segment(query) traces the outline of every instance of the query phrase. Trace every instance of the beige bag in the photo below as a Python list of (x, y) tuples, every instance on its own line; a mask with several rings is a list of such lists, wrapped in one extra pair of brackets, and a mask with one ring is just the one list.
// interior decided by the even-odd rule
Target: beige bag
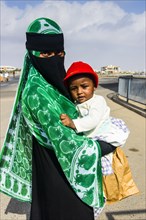
[(113, 161), (112, 165), (114, 173), (110, 175), (104, 176), (103, 177), (103, 187), (105, 195), (107, 200), (107, 204), (111, 204), (112, 203), (123, 199), (129, 196), (139, 193), (139, 191), (132, 177), (131, 171), (129, 166), (128, 161), (123, 151), (120, 147), (117, 147), (113, 154)]

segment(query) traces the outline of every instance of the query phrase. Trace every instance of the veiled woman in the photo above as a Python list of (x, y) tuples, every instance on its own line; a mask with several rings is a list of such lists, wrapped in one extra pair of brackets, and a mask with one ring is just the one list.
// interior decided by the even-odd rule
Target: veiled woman
[(0, 175), (1, 191), (11, 196), (23, 201), (31, 201), (31, 209), (30, 220), (93, 220), (96, 214), (101, 211), (104, 205), (104, 199), (102, 185), (101, 162), (101, 152), (100, 145), (92, 140), (82, 135), (77, 135), (75, 131), (62, 125), (60, 118), (60, 114), (65, 112), (73, 118), (77, 116), (77, 112), (74, 105), (70, 99), (70, 97), (64, 86), (63, 79), (65, 75), (64, 62), (64, 55), (65, 57), (63, 34), (61, 28), (53, 21), (47, 18), (38, 18), (29, 25), (26, 35), (26, 54), (24, 60), (24, 64), (21, 75), (13, 110), (0, 159)]

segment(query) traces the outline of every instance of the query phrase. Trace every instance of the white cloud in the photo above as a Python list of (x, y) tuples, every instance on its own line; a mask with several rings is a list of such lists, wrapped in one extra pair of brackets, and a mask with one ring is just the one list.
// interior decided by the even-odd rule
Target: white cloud
[(114, 2), (108, 1), (104, 2), (92, 1), (88, 1), (83, 4), (73, 1), (74, 2), (56, 1), (45, 1), (33, 7), (29, 5), (25, 8), (23, 10), (16, 7), (9, 8), (4, 2), (1, 2), (1, 65), (12, 65), (21, 67), (25, 51), (25, 33), (28, 25), (35, 19), (39, 17), (47, 17), (56, 21), (61, 27), (64, 33), (66, 56), (66, 68), (73, 62), (78, 60), (82, 60), (89, 63), (93, 68), (98, 69), (102, 66), (110, 64), (119, 66), (124, 70), (144, 70), (145, 62), (144, 52), (145, 48), (145, 13), (141, 14), (129, 14), (124, 11)]

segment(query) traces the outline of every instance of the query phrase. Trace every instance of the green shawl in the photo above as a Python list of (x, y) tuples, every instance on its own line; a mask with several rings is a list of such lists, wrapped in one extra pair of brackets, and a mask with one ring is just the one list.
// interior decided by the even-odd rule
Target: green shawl
[(78, 114), (75, 108), (74, 104), (58, 92), (52, 85), (48, 84), (38, 71), (32, 66), (27, 53), (26, 53), (24, 61), (24, 67), (22, 71), (11, 117), (1, 153), (0, 158), (0, 190), (4, 193), (19, 200), (31, 202), (31, 198), (32, 162), (32, 136), (33, 134), (41, 145), (54, 151), (65, 175), (71, 186), (82, 201), (90, 206), (99, 208), (104, 206), (102, 183), (101, 162), (101, 156), (100, 147), (98, 143), (82, 135), (77, 135), (74, 130), (64, 126), (60, 120), (60, 113), (68, 113), (72, 119)]

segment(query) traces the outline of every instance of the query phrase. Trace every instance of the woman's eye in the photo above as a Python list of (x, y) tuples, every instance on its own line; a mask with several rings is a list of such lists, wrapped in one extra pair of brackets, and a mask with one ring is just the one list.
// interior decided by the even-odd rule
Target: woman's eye
[(54, 56), (54, 53), (52, 52), (48, 52), (44, 54), (47, 55), (49, 57), (50, 56)]
[(55, 55), (54, 52), (44, 52), (46, 51), (40, 53), (41, 58), (42, 57), (47, 58)]
[(62, 51), (57, 54), (57, 55), (61, 57), (64, 57), (65, 54), (64, 51)]
[(49, 53), (44, 51), (39, 53), (43, 54), (41, 55), (45, 55)]

